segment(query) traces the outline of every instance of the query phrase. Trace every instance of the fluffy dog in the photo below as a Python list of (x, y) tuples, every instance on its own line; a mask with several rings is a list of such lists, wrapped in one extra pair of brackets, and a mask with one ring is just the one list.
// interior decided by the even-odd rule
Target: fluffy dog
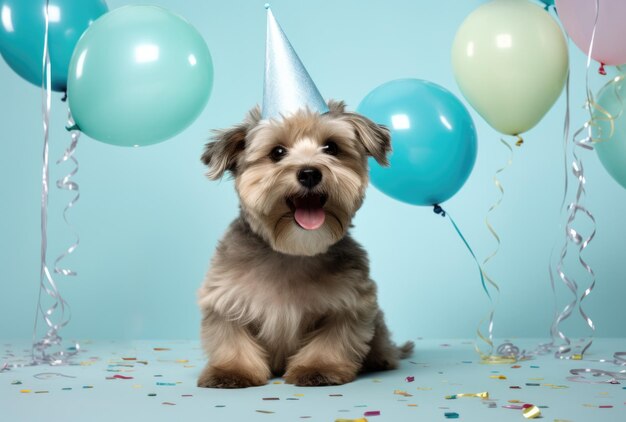
[(321, 114), (303, 110), (280, 120), (262, 120), (258, 107), (250, 111), (242, 124), (217, 133), (202, 155), (202, 161), (209, 167), (208, 178), (219, 179), (227, 170), (233, 174), (240, 202), (241, 214), (231, 225), (218, 247), (198, 296), (202, 315), (201, 340), (210, 360), (197, 381), (200, 387), (236, 388), (264, 385), (272, 375), (283, 376), (286, 382), (302, 386), (333, 385), (350, 382), (362, 371), (396, 369), (399, 359), (408, 356), (414, 347), (412, 341), (398, 347), (392, 343), (377, 301), (375, 282), (370, 279), (367, 254), (348, 232), (352, 219), (362, 203), (368, 182), (367, 156), (373, 156), (380, 164), (387, 164), (386, 154), (391, 150), (389, 131), (358, 114), (346, 112), (344, 102), (329, 101), (329, 113)]

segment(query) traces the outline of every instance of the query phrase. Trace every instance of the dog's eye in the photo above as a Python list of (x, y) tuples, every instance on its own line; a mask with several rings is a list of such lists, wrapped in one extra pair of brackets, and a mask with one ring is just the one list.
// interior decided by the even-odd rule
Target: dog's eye
[(334, 156), (338, 154), (339, 150), (337, 144), (333, 141), (328, 141), (323, 145), (322, 149), (324, 153)]
[(275, 162), (277, 162), (281, 160), (287, 154), (287, 150), (285, 147), (281, 146), (277, 146), (272, 149), (272, 150), (270, 154), (270, 158)]

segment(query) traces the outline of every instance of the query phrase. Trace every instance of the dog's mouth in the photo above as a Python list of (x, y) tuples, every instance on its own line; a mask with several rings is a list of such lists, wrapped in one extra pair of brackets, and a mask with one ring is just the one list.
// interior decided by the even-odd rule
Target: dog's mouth
[(323, 208), (328, 198), (327, 195), (310, 193), (304, 196), (298, 196), (290, 197), (286, 199), (287, 204), (293, 213), (294, 219), (299, 226), (306, 230), (315, 230), (321, 227), (324, 223), (326, 214)]

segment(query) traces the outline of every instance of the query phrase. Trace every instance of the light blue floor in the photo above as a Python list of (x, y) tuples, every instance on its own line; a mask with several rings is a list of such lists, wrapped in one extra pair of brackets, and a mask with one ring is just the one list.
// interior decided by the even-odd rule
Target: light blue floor
[[(445, 413), (457, 413), (463, 421), (525, 421), (522, 410), (503, 408), (513, 400), (538, 406), (545, 421), (597, 422), (626, 421), (626, 379), (619, 384), (574, 382), (568, 379), (570, 369), (590, 367), (616, 372), (626, 368), (596, 360), (611, 358), (614, 352), (626, 350), (626, 339), (597, 339), (583, 361), (565, 361), (546, 355), (515, 364), (487, 365), (479, 363), (471, 341), (455, 340), (418, 340), (414, 357), (404, 361), (399, 370), (362, 376), (348, 385), (331, 387), (295, 387), (275, 378), (263, 387), (234, 390), (199, 389), (194, 382), (205, 361), (197, 342), (180, 341), (82, 342), (83, 350), (75, 361), (81, 365), (58, 367), (43, 366), (16, 368), (0, 372), (0, 420), (4, 422), (119, 421), (171, 422), (208, 421), (327, 421), (362, 418), (368, 412), (380, 412), (379, 416), (365, 416), (368, 421), (446, 421)], [(29, 341), (0, 341), (0, 362), (19, 363), (29, 351)], [(489, 400), (472, 397), (446, 399), (450, 394), (488, 392)], [(518, 346), (533, 349), (540, 341), (526, 339), (514, 341)], [(596, 377), (590, 380), (596, 382), (609, 379)], [(117, 375), (133, 379), (112, 378)]]

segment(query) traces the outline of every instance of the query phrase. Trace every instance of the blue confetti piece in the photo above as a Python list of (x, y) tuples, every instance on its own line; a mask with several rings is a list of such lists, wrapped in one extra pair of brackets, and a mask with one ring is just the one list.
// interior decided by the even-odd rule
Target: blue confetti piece
[(447, 419), (457, 419), (459, 418), (459, 414), (455, 412), (445, 412), (444, 415)]

